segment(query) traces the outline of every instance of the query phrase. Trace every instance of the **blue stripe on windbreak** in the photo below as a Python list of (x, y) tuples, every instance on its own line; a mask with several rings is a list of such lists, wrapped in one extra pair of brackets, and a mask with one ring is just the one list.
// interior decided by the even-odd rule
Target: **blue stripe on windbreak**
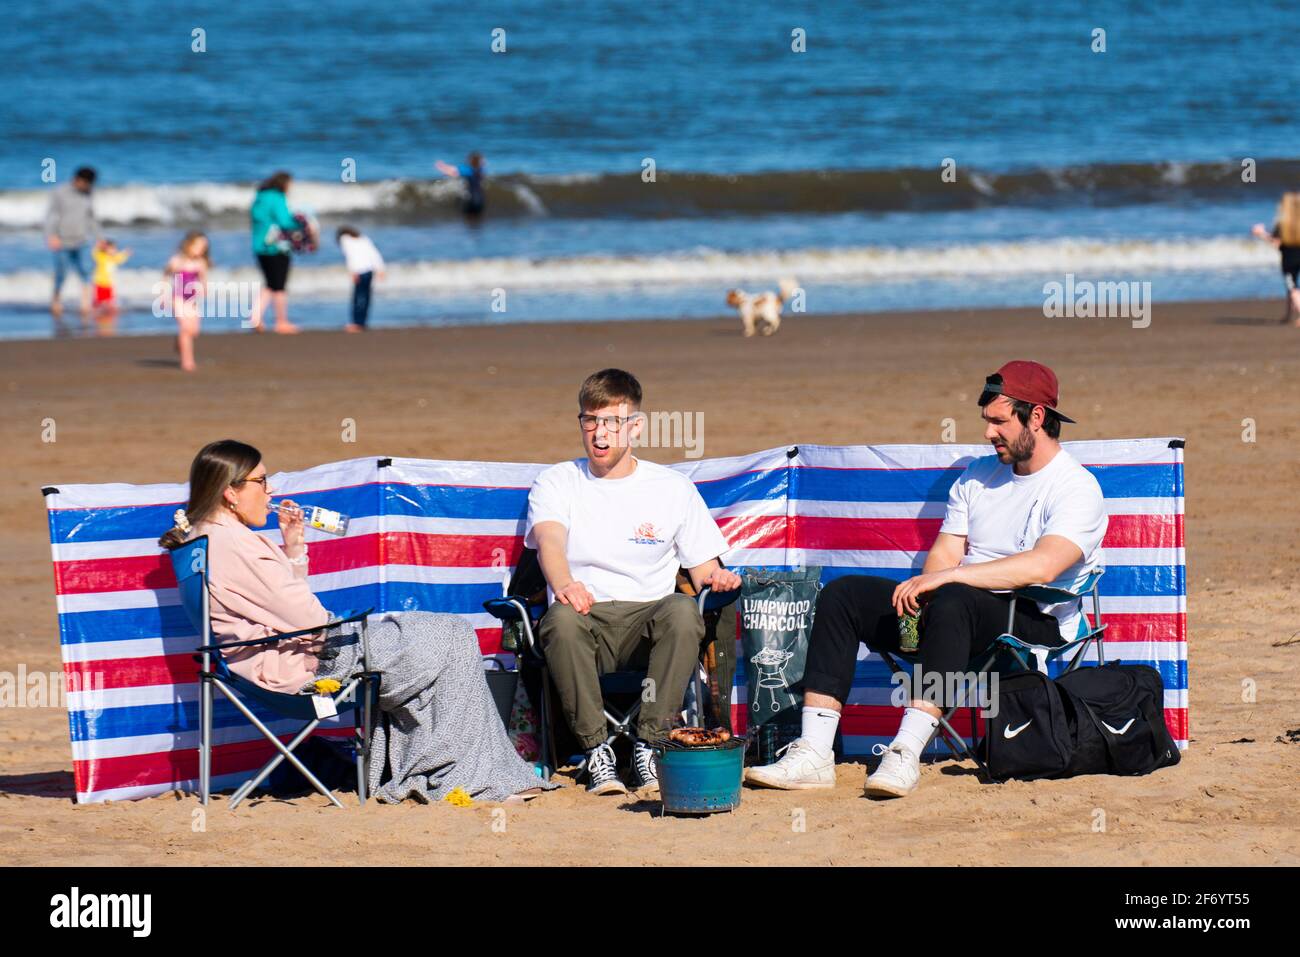
[(385, 483), (383, 493), (386, 514), (404, 516), (454, 518), (523, 520), (527, 511), (528, 489), (454, 486), (448, 485), (416, 485), (400, 483)]
[[(1108, 566), (1100, 584), (1101, 597), (1112, 597), (1181, 596), (1186, 594), (1185, 566), (1130, 565), (1126, 566)], [(822, 571), (823, 584), (845, 575), (873, 575), (899, 581), (920, 573), (921, 565), (920, 561), (915, 568), (866, 568), (835, 566), (823, 566)]]
[[(1166, 690), (1187, 690), (1187, 662), (1183, 660), (1158, 660), (1130, 657), (1122, 657), (1120, 653), (1127, 643), (1115, 642), (1106, 645), (1107, 661), (1112, 662), (1121, 660), (1126, 664), (1144, 664), (1159, 670)], [(856, 660), (853, 688), (892, 688), (889, 668), (880, 658)], [(1054, 678), (1066, 667), (1066, 662), (1055, 660), (1049, 663), (1049, 670)]]
[(195, 646), (199, 643), (194, 629), (181, 605), (77, 612), (60, 614), (61, 644), (79, 644), (96, 642), (185, 637), (195, 637)]
[[(143, 639), (174, 638), (191, 636), (197, 638), (193, 627), (180, 604), (172, 605), (65, 613), (60, 616), (61, 644), (72, 644)], [(327, 609), (334, 609), (379, 607), (381, 594), (377, 583), (350, 588), (318, 592), (317, 596)]]
[[(962, 473), (962, 468), (892, 470), (839, 469), (800, 467), (792, 470), (790, 498), (805, 500), (872, 502), (945, 502), (951, 486)], [(1181, 496), (1183, 487), (1182, 465), (1178, 463), (1144, 465), (1103, 465), (1086, 467), (1098, 479), (1104, 498), (1152, 498)]]
[[(173, 526), (173, 516), (178, 505), (173, 504), (81, 509), (55, 509), (50, 512), (51, 537), (55, 543), (98, 542), (159, 537)], [(294, 501), (304, 505), (325, 507), (355, 518), (376, 515), (379, 510), (378, 488), (374, 484), (291, 496)], [(278, 517), (272, 512), (266, 528), (278, 528)], [(286, 496), (276, 494), (272, 497), (277, 501)]]
[(390, 581), (386, 585), (388, 610), (397, 611), (413, 611), (417, 610), (465, 615), (484, 614), (483, 602), (490, 598), (501, 596), (502, 588), (500, 582), (474, 583), (427, 583), (403, 581)]
[(722, 478), (696, 482), (696, 487), (709, 508), (723, 507), (742, 501), (772, 500), (784, 497), (788, 491), (789, 483), (788, 477), (789, 469), (783, 467), (761, 471), (747, 472)]
[(1183, 493), (1183, 467), (1181, 462), (1155, 465), (1102, 465), (1086, 466), (1097, 479), (1105, 498), (1144, 498), (1181, 497)]
[(901, 470), (829, 469), (814, 467), (799, 467), (792, 470), (790, 495), (792, 499), (857, 502), (899, 502), (946, 501), (950, 487), (962, 473), (963, 467)]
[[(149, 735), (195, 733), (199, 732), (199, 700), (105, 708), (97, 713), (79, 710), (69, 712), (71, 738), (73, 742)], [(245, 725), (252, 728), (245, 717), (218, 691), (214, 689), (213, 728), (217, 729)], [(286, 717), (243, 695), (235, 694), (264, 722), (283, 721)]]

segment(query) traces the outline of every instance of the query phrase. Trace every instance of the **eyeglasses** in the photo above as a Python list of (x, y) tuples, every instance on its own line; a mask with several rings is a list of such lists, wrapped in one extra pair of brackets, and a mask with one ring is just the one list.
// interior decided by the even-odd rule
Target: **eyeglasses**
[(264, 492), (269, 492), (268, 478), (267, 474), (259, 477), (250, 477), (235, 481), (231, 485), (241, 485), (250, 482), (257, 483), (261, 485)]
[(619, 432), (625, 423), (632, 421), (640, 417), (641, 413), (635, 413), (629, 416), (598, 416), (591, 414), (579, 413), (578, 419), (582, 429), (588, 432), (594, 432), (601, 424), (608, 432)]

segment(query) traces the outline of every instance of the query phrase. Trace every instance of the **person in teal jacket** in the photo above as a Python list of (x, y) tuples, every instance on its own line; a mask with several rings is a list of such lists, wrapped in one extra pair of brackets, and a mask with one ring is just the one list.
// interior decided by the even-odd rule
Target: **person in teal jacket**
[(290, 264), (291, 234), (302, 231), (303, 226), (290, 211), (286, 196), (292, 180), (290, 173), (278, 171), (260, 185), (250, 210), (253, 251), (265, 280), (261, 293), (254, 305), (249, 324), (256, 332), (264, 331), (263, 316), (268, 303), (274, 306), (275, 322), (274, 331), (278, 333), (297, 333), (299, 328), (288, 321), (286, 287)]

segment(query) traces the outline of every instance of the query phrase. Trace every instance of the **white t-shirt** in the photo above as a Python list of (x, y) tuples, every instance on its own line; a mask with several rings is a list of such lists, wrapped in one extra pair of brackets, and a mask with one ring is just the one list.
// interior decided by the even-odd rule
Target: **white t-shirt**
[(585, 583), (597, 601), (654, 601), (674, 592), (678, 566), (694, 567), (723, 554), (730, 548), (694, 484), (684, 475), (663, 466), (639, 459), (632, 474), (621, 479), (595, 478), (588, 470), (586, 458), (556, 464), (540, 473), (530, 490), (525, 545), (536, 549), (535, 526), (544, 521), (557, 521), (568, 529), (566, 554), (573, 580)]
[[(982, 457), (971, 463), (951, 488), (941, 532), (967, 537), (967, 550), (961, 564), (972, 564), (1001, 558), (1031, 550), (1041, 536), (1055, 535), (1068, 539), (1080, 548), (1083, 560), (1067, 569), (1052, 585), (1073, 590), (1101, 561), (1100, 547), (1109, 519), (1100, 487), (1095, 477), (1063, 449), (1043, 468), (1025, 477), (1014, 473), (1012, 465), (1001, 463), (996, 456)], [(1038, 603), (1041, 610), (1057, 617), (1062, 636), (1068, 640), (1077, 636), (1079, 620), (1079, 602), (1071, 601), (1058, 604)]]
[(355, 274), (383, 271), (385, 267), (384, 260), (370, 238), (364, 235), (356, 237), (345, 235), (339, 238), (339, 244), (349, 272)]

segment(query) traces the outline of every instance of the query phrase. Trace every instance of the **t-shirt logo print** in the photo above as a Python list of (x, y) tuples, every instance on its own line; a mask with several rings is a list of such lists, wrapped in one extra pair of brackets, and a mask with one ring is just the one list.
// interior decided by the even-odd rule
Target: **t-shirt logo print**
[(630, 539), (633, 543), (640, 544), (661, 544), (665, 541), (659, 537), (654, 525), (649, 522), (644, 522), (636, 526), (634, 536)]

